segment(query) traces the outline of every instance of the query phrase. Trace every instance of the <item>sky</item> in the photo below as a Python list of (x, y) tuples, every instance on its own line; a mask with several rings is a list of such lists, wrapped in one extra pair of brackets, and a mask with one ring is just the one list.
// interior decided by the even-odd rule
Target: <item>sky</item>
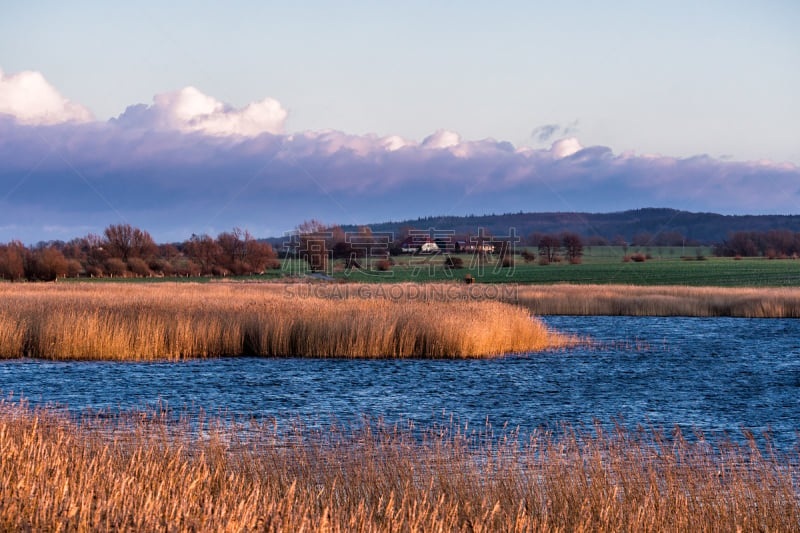
[(66, 239), (95, 232), (112, 223), (129, 222), (149, 230), (159, 240), (182, 240), (194, 233), (217, 233), (239, 225), (259, 236), (277, 236), (312, 217), (331, 223), (363, 223), (430, 215), (530, 211), (607, 211), (653, 206), (727, 213), (800, 213), (800, 33), (800, 4), (793, 1), (735, 1), (721, 2), (374, 2), (173, 2), (169, 3), (41, 2), (4, 6), (0, 33), (0, 242)]

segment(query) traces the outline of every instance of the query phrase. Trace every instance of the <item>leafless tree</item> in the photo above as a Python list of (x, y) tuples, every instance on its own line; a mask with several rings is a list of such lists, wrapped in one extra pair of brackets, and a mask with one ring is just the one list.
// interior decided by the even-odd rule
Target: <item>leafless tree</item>
[(583, 251), (583, 243), (581, 237), (577, 233), (571, 232), (565, 232), (562, 236), (562, 243), (568, 260), (572, 263), (580, 262)]
[(105, 238), (105, 246), (109, 256), (118, 258), (125, 262), (131, 257), (148, 258), (156, 254), (158, 249), (149, 233), (133, 227), (129, 224), (118, 224), (107, 227), (104, 232)]

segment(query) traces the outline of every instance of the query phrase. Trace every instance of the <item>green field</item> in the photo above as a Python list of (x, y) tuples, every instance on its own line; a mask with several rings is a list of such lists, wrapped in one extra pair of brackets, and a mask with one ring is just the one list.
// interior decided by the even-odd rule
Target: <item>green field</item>
[[(362, 270), (346, 269), (344, 260), (332, 260), (326, 273), (312, 274), (304, 260), (283, 260), (281, 270), (269, 270), (261, 275), (228, 278), (235, 280), (279, 280), (291, 278), (315, 276), (322, 279), (370, 283), (391, 282), (462, 281), (468, 273), (479, 283), (553, 284), (558, 283), (592, 284), (673, 285), (734, 287), (739, 286), (770, 287), (800, 286), (800, 260), (786, 259), (745, 258), (740, 260), (713, 257), (708, 247), (677, 247), (627, 248), (608, 246), (586, 248), (581, 264), (570, 264), (565, 261), (542, 266), (535, 262), (526, 262), (516, 254), (514, 266), (509, 268), (498, 267), (496, 257), (479, 266), (472, 255), (454, 255), (462, 259), (464, 268), (448, 270), (443, 267), (445, 255), (401, 256), (391, 258), (395, 262), (389, 271), (381, 272), (376, 269), (376, 260), (361, 260)], [(215, 279), (209, 277), (155, 278), (99, 278), (95, 281), (118, 281), (125, 282), (180, 281), (205, 282)], [(639, 252), (653, 256), (644, 262), (623, 262), (622, 256)]]
[[(621, 261), (625, 252), (619, 247), (596, 247), (585, 251), (582, 264), (556, 263), (542, 266), (535, 262), (527, 263), (517, 255), (514, 266), (509, 268), (498, 267), (496, 260), (490, 260), (482, 266), (477, 265), (470, 255), (461, 255), (465, 268), (449, 270), (442, 267), (444, 256), (394, 257), (396, 263), (389, 272), (345, 270), (341, 261), (334, 262), (333, 278), (358, 282), (386, 282), (462, 280), (468, 273), (479, 283), (512, 283), (535, 284), (570, 283), (654, 285), (727, 286), (800, 286), (800, 260), (770, 260), (762, 258), (747, 258), (739, 260), (713, 257), (707, 248), (665, 248), (654, 247), (648, 252), (642, 248), (641, 253), (649, 253), (653, 258), (641, 263)], [(296, 272), (305, 265), (295, 263), (292, 267), (287, 264), (287, 270)], [(636, 249), (630, 248), (627, 253), (636, 253)], [(698, 260), (698, 254), (705, 259)]]

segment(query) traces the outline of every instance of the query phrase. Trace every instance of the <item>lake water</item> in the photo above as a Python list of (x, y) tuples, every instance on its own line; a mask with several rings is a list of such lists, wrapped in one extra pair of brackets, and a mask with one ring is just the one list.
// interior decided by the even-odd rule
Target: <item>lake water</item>
[(591, 337), (596, 346), (483, 360), (347, 360), (232, 358), (171, 363), (58, 362), (20, 360), (0, 362), (0, 389), (4, 397), (22, 395), (32, 403), (66, 405), (70, 410), (135, 409), (166, 402), (171, 407), (259, 417), (288, 417), (321, 422), (333, 417), (344, 421), (364, 415), (383, 417), (386, 421), (412, 420), (421, 427), (449, 416), (481, 426), (487, 419), (495, 428), (506, 423), (525, 432), (543, 426), (553, 428), (562, 422), (587, 425), (622, 420), (626, 426), (651, 425), (669, 430), (675, 426), (739, 438), (744, 427), (758, 434), (769, 429), (776, 445), (786, 451), (797, 445), (800, 426), (800, 320), (759, 319), (626, 317), (544, 317), (553, 328)]

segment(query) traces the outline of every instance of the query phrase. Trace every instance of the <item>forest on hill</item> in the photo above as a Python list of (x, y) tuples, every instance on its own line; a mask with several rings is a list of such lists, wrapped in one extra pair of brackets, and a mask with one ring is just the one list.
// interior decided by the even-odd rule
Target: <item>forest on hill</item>
[[(622, 241), (629, 243), (646, 242), (656, 245), (676, 245), (693, 243), (710, 245), (723, 242), (734, 232), (767, 232), (771, 230), (788, 230), (795, 233), (800, 231), (800, 215), (727, 215), (684, 211), (666, 208), (644, 208), (640, 209), (608, 213), (558, 212), (526, 213), (522, 212), (497, 215), (436, 216), (393, 222), (369, 224), (372, 231), (402, 234), (407, 228), (445, 230), (453, 231), (457, 234), (474, 234), (481, 228), (493, 235), (507, 235), (512, 227), (516, 234), (524, 237), (533, 234), (557, 234), (565, 232), (577, 233), (587, 240), (604, 239), (609, 242)], [(342, 225), (343, 231), (356, 231), (358, 227)]]

